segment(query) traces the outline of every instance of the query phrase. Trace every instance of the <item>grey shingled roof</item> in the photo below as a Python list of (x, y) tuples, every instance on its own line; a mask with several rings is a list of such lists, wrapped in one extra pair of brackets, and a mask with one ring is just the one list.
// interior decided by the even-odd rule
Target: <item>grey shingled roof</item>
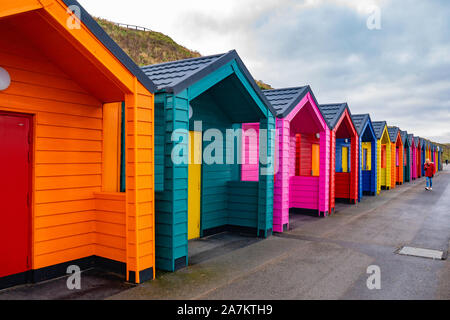
[(227, 53), (215, 55), (181, 60), (145, 66), (141, 68), (144, 72), (156, 85), (158, 90), (162, 90), (171, 91), (167, 89), (173, 89), (173, 91), (180, 91), (183, 89), (176, 90), (177, 85), (179, 86), (185, 81), (209, 66), (210, 67), (220, 59), (224, 57)]
[(382, 138), (382, 136), (384, 129), (386, 125), (386, 121), (376, 121), (372, 122), (372, 125), (376, 134), (378, 140)]
[(351, 116), (354, 124), (359, 136), (361, 135), (362, 131), (365, 126), (367, 121), (370, 121), (370, 115), (368, 114), (356, 114)]
[(410, 144), (408, 139), (408, 135), (407, 131), (400, 130), (400, 133), (402, 140), (404, 146), (406, 143), (407, 141), (409, 146)]
[(141, 68), (146, 75), (156, 84), (158, 91), (170, 92), (175, 94), (179, 93), (201, 79), (210, 74), (231, 61), (235, 60), (241, 71), (256, 93), (275, 117), (276, 113), (272, 106), (260, 89), (235, 50), (232, 50), (226, 53), (202, 57), (179, 60), (171, 62), (145, 66)]
[(423, 148), (425, 144), (425, 140), (423, 138), (419, 137), (418, 140), (419, 138), (419, 144), (421, 148)]
[(392, 143), (396, 142), (397, 137), (399, 130), (399, 128), (397, 127), (388, 127), (388, 134), (389, 132), (390, 139)]
[[(349, 109), (347, 103), (339, 103), (337, 104), (327, 104), (319, 105), (319, 108), (322, 114), (330, 129), (334, 129), (334, 128), (342, 115), (347, 108), (348, 111), (351, 119), (351, 114)], [(353, 120), (350, 121), (353, 123)]]
[[(414, 135), (412, 134), (408, 134), (408, 139), (409, 145), (413, 146), (411, 145), (413, 145)], [(414, 143), (415, 145), (415, 142)]]
[(93, 35), (129, 70), (138, 80), (138, 81), (152, 93), (156, 92), (156, 86), (142, 71), (124, 51), (120, 48), (118, 44), (111, 39), (108, 35), (100, 26), (79, 3), (75, 0), (63, 0), (64, 4), (68, 7), (73, 6), (80, 8), (81, 14), (80, 19)]
[(318, 106), (318, 103), (309, 85), (305, 86), (288, 88), (273, 89), (267, 90), (263, 90), (264, 94), (275, 110), (278, 118), (283, 118), (289, 115), (290, 113), (307, 94), (310, 93), (316, 105)]
[(421, 147), (420, 146), (420, 142), (421, 144), (420, 139), (420, 137), (416, 136), (414, 136), (414, 139), (416, 147), (417, 148)]

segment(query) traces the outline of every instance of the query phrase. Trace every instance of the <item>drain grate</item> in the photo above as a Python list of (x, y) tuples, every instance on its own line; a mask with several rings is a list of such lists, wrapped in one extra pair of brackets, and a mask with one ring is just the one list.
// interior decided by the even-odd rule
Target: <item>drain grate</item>
[(445, 260), (445, 256), (443, 251), (428, 249), (405, 246), (396, 252), (401, 255), (403, 255), (420, 257), (438, 260)]

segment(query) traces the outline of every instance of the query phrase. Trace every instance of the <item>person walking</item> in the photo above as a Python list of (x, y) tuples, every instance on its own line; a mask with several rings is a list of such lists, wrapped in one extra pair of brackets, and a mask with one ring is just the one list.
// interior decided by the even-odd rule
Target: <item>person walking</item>
[(432, 179), (434, 175), (435, 170), (435, 166), (433, 162), (430, 161), (430, 159), (426, 159), (424, 166), (424, 168), (426, 179), (426, 185), (425, 189), (429, 191), (433, 190), (432, 189)]
[(446, 162), (446, 166), (448, 166), (448, 159), (446, 159), (445, 162)]

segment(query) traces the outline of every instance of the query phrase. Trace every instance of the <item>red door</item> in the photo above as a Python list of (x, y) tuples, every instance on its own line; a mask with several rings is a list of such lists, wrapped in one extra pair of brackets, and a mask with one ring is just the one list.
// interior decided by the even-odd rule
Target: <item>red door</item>
[(0, 113), (0, 233), (0, 277), (21, 273), (30, 269), (30, 222), (29, 193), (31, 184), (30, 165), (31, 117)]

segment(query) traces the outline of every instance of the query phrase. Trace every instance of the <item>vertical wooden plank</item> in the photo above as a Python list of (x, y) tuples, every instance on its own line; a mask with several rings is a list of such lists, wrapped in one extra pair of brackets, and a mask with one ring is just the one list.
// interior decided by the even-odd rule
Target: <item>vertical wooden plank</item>
[[(273, 174), (262, 174), (263, 170), (269, 168), (268, 164), (260, 163), (258, 199), (258, 223), (257, 228), (259, 236), (267, 237), (269, 230), (273, 228), (273, 186)], [(267, 129), (265, 130), (260, 130), (260, 142), (262, 139), (262, 134), (266, 135), (265, 140), (267, 145), (261, 144), (259, 147), (259, 157), (267, 157), (272, 159), (272, 164), (273, 166), (274, 154), (274, 135), (272, 136), (271, 130), (275, 130), (275, 120), (272, 114), (267, 110), (268, 117), (260, 121), (260, 129)]]
[(329, 186), (331, 172), (330, 171), (330, 130), (325, 126), (324, 130), (320, 132), (320, 140), (319, 144), (320, 148), (320, 164), (319, 187), (319, 213), (323, 211), (323, 214), (330, 214), (329, 208), (330, 190), (330, 184)]

